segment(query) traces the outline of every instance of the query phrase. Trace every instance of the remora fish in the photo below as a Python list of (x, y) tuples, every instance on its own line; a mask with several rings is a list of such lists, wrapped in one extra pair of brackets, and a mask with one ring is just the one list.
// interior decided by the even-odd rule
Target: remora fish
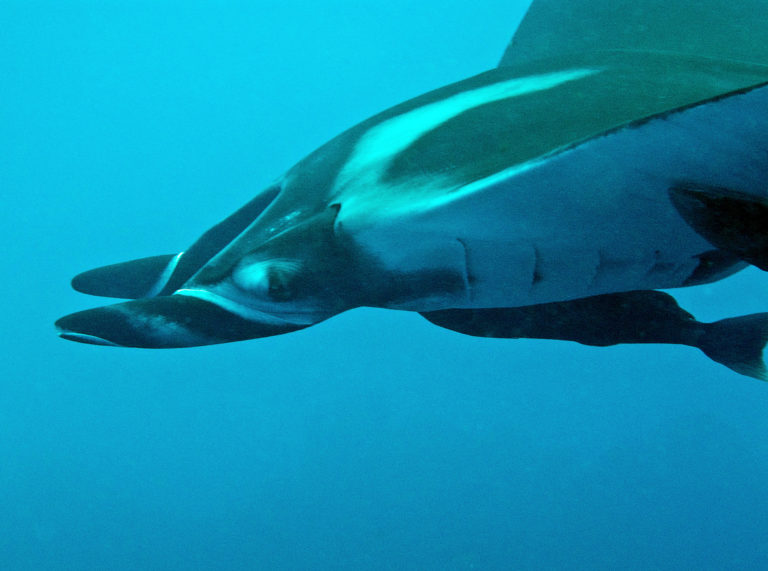
[(768, 0), (673, 2), (666, 0), (534, 0), (497, 68), (406, 102), (362, 122), (309, 155), (234, 214), (206, 232), (185, 252), (141, 259), (91, 270), (73, 278), (73, 288), (89, 294), (134, 300), (68, 315), (56, 323), (62, 338), (101, 345), (168, 348), (238, 341), (296, 331), (354, 307), (369, 306), (418, 312), (439, 326), (475, 336), (564, 339), (594, 345), (625, 343), (671, 343), (691, 345), (741, 374), (768, 380), (762, 353), (768, 338), (768, 314), (763, 313), (708, 323), (698, 322), (661, 289), (696, 285), (720, 280), (749, 265), (768, 268)]

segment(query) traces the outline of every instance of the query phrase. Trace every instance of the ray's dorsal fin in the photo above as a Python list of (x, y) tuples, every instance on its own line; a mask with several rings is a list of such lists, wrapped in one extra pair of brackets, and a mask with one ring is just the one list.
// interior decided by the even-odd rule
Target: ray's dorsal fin
[(624, 343), (656, 343), (689, 345), (701, 349), (707, 356), (741, 374), (768, 382), (768, 371), (763, 359), (763, 352), (768, 341), (768, 312), (721, 320), (713, 323), (701, 323), (680, 307), (672, 296), (662, 292), (649, 290), (608, 294), (579, 299), (514, 308), (452, 309), (421, 313), (426, 319), (438, 326), (472, 336), (498, 338), (529, 338), (574, 341), (591, 346), (606, 346)]
[(499, 67), (523, 64), (531, 61), (568, 56), (585, 52), (616, 50), (671, 52), (694, 56), (768, 64), (768, 0), (705, 0), (676, 2), (669, 0), (534, 0), (506, 50)]

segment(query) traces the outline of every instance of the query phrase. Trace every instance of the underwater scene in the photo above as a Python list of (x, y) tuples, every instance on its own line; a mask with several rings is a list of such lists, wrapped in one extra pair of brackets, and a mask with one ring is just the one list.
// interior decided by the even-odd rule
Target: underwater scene
[[(766, 312), (766, 198), (749, 181), (768, 182), (763, 127), (768, 119), (768, 52), (762, 53), (768, 1), (749, 0), (751, 17), (719, 0), (696, 3), (705, 13), (722, 10), (723, 61), (714, 64), (719, 46), (704, 39), (680, 59), (666, 60), (670, 38), (657, 8), (646, 27), (659, 30), (659, 52), (637, 65), (615, 54), (629, 10), (601, 11), (607, 0), (573, 0), (534, 0), (540, 8), (506, 67), (408, 103), (347, 132), (369, 117), (416, 97), (498, 67), (530, 1), (189, 1), (5, 0), (0, 3), (0, 223), (4, 256), (0, 379), (0, 570), (406, 569), (768, 569), (768, 391), (760, 356), (768, 334), (765, 316), (726, 324), (710, 344), (708, 322)], [(524, 230), (499, 229), (489, 197), (517, 179), (524, 227), (614, 244), (625, 265), (570, 256), (562, 243), (534, 247), (519, 272), (495, 245), (514, 241)], [(619, 211), (586, 217), (615, 172), (656, 183), (679, 166), (713, 172), (691, 183), (689, 173), (657, 202), (629, 192)], [(573, 298), (616, 293), (626, 310), (630, 289), (663, 290), (699, 320), (666, 308), (669, 296), (653, 294), (613, 323), (597, 304), (571, 312)], [(512, 328), (496, 300), (514, 290), (549, 309), (524, 313), (529, 325)], [(550, 121), (542, 132), (506, 125), (531, 114), (511, 115), (501, 104), (517, 97)], [(86, 270), (158, 255), (158, 266), (130, 266), (128, 273), (72, 279)], [(558, 50), (604, 43), (614, 51), (605, 59), (571, 60)], [(506, 136), (503, 148), (517, 163), (490, 164), (491, 132)], [(635, 149), (652, 149), (658, 172), (628, 161)], [(669, 22), (706, 18), (669, 1)], [(458, 228), (467, 235), (443, 250), (442, 239)], [(614, 64), (623, 73), (606, 89), (602, 80)], [(601, 176), (573, 178), (571, 168), (592, 168)], [(744, 35), (744, 45), (727, 41), (731, 24)], [(138, 299), (110, 308), (123, 300), (84, 296), (82, 292)], [(555, 186), (565, 180), (570, 193), (558, 204)], [(649, 262), (639, 250), (646, 239), (656, 257)], [(680, 73), (672, 88), (653, 78)], [(565, 21), (568, 42), (552, 39)], [(634, 104), (614, 126), (624, 100)], [(680, 97), (672, 110), (653, 106)], [(639, 10), (660, 0), (635, 0)]]

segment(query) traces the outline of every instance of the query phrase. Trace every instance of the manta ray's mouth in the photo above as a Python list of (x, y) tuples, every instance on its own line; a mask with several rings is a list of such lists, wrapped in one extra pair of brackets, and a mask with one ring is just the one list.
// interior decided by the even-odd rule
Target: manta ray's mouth
[(119, 347), (120, 345), (103, 338), (93, 335), (71, 331), (58, 327), (58, 334), (62, 339), (87, 344), (103, 346), (110, 346)]
[(308, 325), (316, 323), (328, 317), (327, 315), (321, 315), (316, 312), (285, 311), (280, 308), (270, 307), (268, 311), (254, 307), (252, 303), (245, 303), (233, 298), (240, 297), (229, 290), (234, 288), (224, 288), (220, 285), (217, 289), (226, 291), (221, 292), (208, 289), (185, 288), (176, 291), (173, 295), (187, 296), (197, 298), (213, 304), (245, 320), (272, 325)]

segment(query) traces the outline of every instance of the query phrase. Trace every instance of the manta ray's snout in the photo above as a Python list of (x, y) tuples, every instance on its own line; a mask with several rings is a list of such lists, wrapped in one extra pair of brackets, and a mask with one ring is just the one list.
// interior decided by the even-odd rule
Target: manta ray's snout
[(302, 329), (301, 325), (267, 319), (261, 321), (244, 319), (210, 302), (189, 296), (172, 295), (154, 298), (136, 300), (74, 313), (61, 318), (55, 324), (60, 337), (68, 340), (95, 345), (146, 348), (180, 348), (223, 343), (276, 335)]

